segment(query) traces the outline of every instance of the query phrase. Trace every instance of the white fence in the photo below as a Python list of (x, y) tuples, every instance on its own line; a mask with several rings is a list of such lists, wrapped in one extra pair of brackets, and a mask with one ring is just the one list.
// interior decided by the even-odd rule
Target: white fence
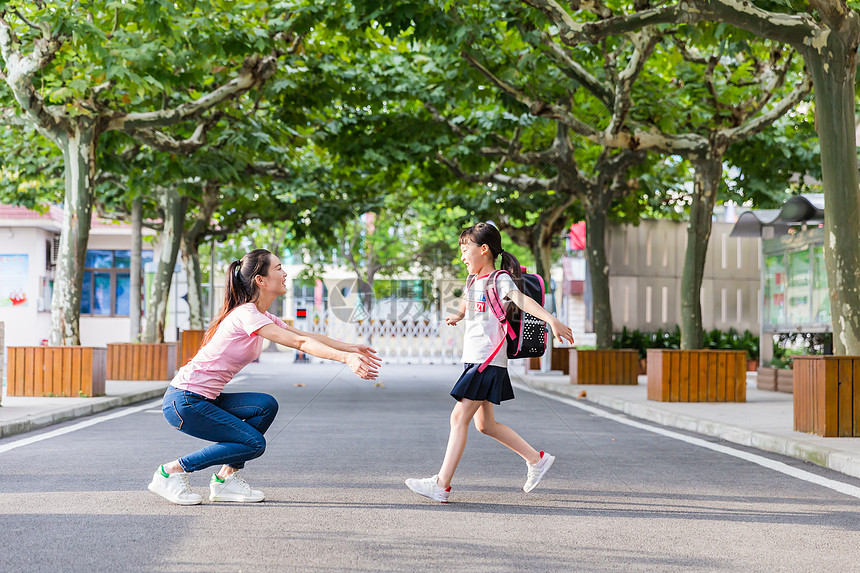
[(329, 337), (354, 343), (365, 343), (375, 348), (385, 363), (406, 364), (455, 364), (461, 361), (463, 345), (463, 326), (459, 325), (455, 327), (449, 326), (436, 317), (424, 320), (378, 320), (370, 319), (353, 322), (344, 322), (333, 319), (320, 321), (306, 325), (305, 329), (324, 334)]
[[(462, 323), (454, 327), (445, 324), (444, 317), (458, 306), (460, 292), (454, 292), (458, 281), (449, 281), (437, 293), (439, 302), (391, 297), (374, 301), (368, 313), (358, 299), (353, 279), (328, 284), (327, 296), (316, 300), (308, 297), (293, 300), (292, 313), (301, 308), (306, 310), (306, 318), (296, 318), (296, 327), (307, 331), (320, 333), (335, 339), (353, 343), (365, 343), (375, 348), (384, 362), (400, 364), (458, 364), (462, 358), (464, 328)], [(315, 358), (307, 357), (312, 361), (319, 361)]]
[[(341, 320), (327, 312), (328, 317), (319, 317), (296, 320), (295, 326), (305, 331), (319, 333), (334, 339), (352, 343), (363, 343), (373, 347), (385, 363), (404, 364), (459, 364), (462, 358), (464, 328), (462, 322), (456, 326), (448, 326), (443, 319), (437, 317), (421, 318), (405, 318), (397, 320), (371, 319), (357, 320), (353, 318)], [(299, 354), (293, 349), (277, 346), (278, 351)], [(322, 362), (322, 360), (311, 356), (300, 357), (313, 362)]]

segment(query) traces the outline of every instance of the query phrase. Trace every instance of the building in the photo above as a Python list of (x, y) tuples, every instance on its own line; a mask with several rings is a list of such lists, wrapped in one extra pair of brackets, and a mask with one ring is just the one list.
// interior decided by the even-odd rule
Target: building
[[(643, 220), (637, 225), (614, 225), (609, 228), (607, 245), (610, 279), (610, 294), (613, 317), (613, 331), (620, 332), (624, 326), (631, 330), (650, 331), (672, 329), (680, 323), (680, 285), (687, 243), (687, 223), (664, 220)], [(760, 241), (731, 237), (733, 223), (714, 221), (707, 253), (701, 295), (703, 328), (726, 330), (732, 327), (740, 331), (758, 332), (760, 321), (760, 282), (762, 263)]]
[[(824, 194), (803, 194), (791, 198), (778, 210), (750, 210), (740, 216), (732, 231), (732, 236), (760, 249), (763, 265), (760, 279), (763, 296), (763, 310), (760, 327), (762, 339), (788, 334), (832, 332), (830, 301), (824, 255), (825, 233), (823, 228), (824, 218)], [(769, 362), (773, 351), (772, 344), (761, 344), (761, 363)]]
[[(47, 343), (50, 327), (52, 290), (63, 212), (60, 206), (51, 206), (45, 214), (21, 207), (0, 205), (0, 322), (5, 323), (5, 344), (11, 346), (38, 345)], [(93, 218), (86, 258), (80, 323), (81, 343), (87, 346), (104, 346), (108, 343), (130, 341), (129, 296), (131, 225)], [(154, 260), (159, 250), (155, 232), (144, 228), (143, 258), (145, 262)], [(171, 302), (168, 325), (176, 324), (174, 306)], [(166, 340), (175, 340), (175, 328), (167, 327)], [(183, 288), (185, 273), (177, 273), (183, 283), (174, 288)]]

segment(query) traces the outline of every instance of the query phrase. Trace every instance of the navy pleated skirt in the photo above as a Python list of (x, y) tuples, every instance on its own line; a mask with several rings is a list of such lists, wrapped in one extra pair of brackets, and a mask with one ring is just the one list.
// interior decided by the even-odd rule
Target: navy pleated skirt
[(499, 406), (501, 401), (513, 399), (514, 394), (507, 368), (495, 366), (487, 366), (483, 372), (478, 371), (480, 364), (466, 363), (464, 371), (449, 394), (458, 401), (464, 398), (475, 401), (488, 401)]

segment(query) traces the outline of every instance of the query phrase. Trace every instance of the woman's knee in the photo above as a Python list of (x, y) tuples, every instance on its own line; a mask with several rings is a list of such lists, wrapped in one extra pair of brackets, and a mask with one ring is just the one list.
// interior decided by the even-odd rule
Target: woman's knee
[(265, 452), (267, 444), (265, 437), (261, 434), (254, 437), (248, 445), (251, 450), (251, 454), (253, 458), (260, 457)]
[(274, 417), (277, 413), (279, 409), (279, 405), (277, 401), (273, 396), (266, 394), (261, 406), (267, 410), (270, 416)]

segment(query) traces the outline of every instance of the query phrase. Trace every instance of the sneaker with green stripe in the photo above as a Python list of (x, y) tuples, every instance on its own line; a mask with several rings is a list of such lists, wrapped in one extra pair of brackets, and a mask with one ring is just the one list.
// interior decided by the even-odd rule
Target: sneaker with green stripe
[(209, 500), (215, 502), (259, 502), (264, 500), (265, 496), (263, 492), (259, 490), (252, 489), (237, 471), (225, 478), (221, 478), (214, 474), (210, 480), (210, 493)]
[(190, 486), (188, 478), (188, 473), (182, 472), (170, 474), (164, 471), (164, 467), (162, 464), (156, 471), (151, 482), (148, 487), (151, 492), (155, 493), (176, 504), (181, 505), (192, 505), (201, 504), (203, 500), (202, 496), (192, 492)]

